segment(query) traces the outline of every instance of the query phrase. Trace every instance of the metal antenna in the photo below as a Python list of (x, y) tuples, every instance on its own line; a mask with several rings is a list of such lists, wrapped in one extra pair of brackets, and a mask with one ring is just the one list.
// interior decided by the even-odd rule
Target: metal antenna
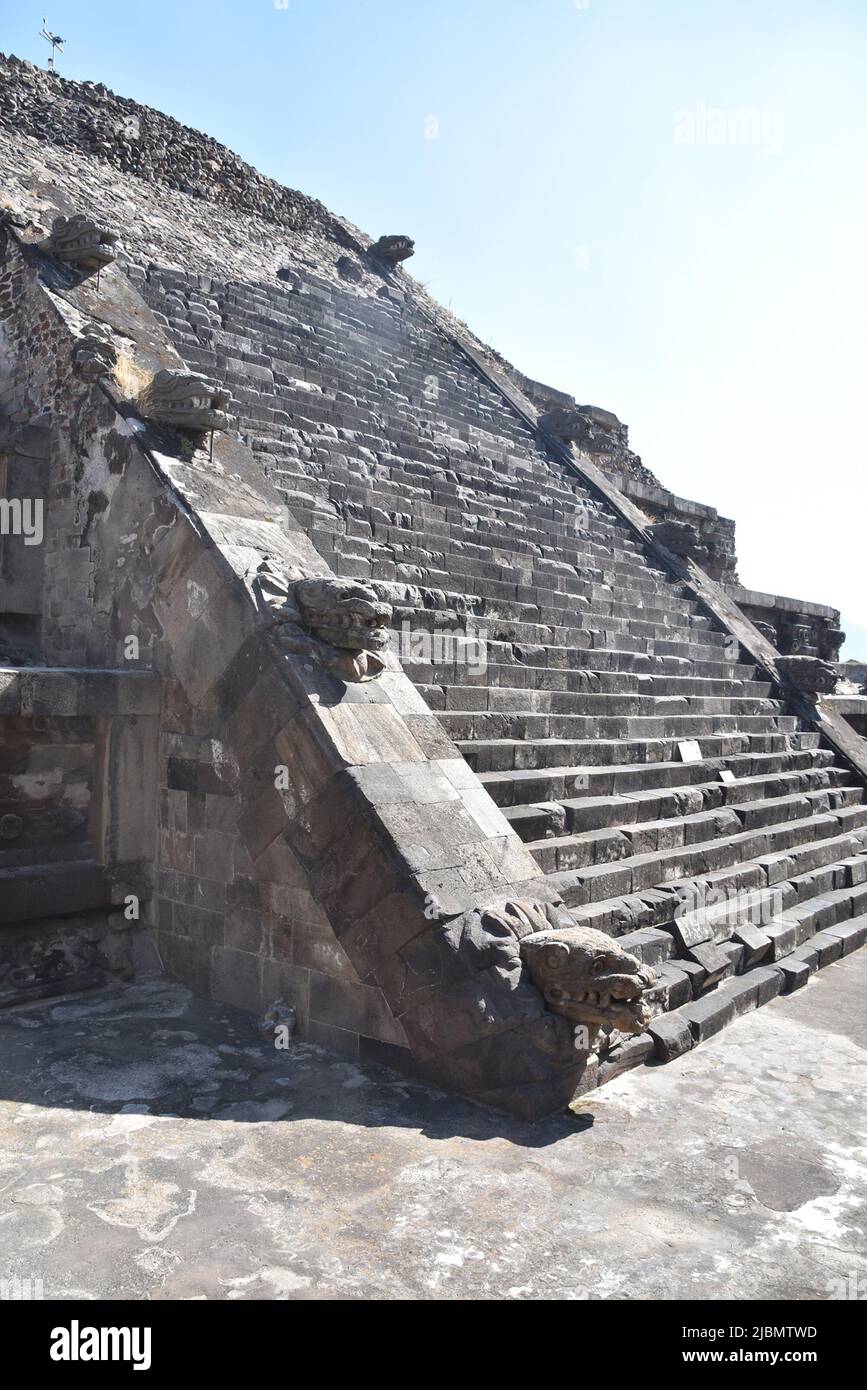
[(47, 27), (47, 20), (43, 17), (43, 27), (40, 35), (51, 45), (51, 54), (48, 60), (47, 65), (48, 71), (54, 72), (56, 68), (55, 56), (57, 52), (64, 53), (63, 45), (66, 41), (59, 36), (54, 35)]

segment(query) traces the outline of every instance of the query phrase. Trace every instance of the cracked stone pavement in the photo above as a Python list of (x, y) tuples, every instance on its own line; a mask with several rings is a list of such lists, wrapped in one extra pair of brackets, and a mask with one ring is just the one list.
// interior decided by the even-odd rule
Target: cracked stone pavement
[(0, 1277), (40, 1278), (46, 1299), (102, 1299), (823, 1299), (867, 1281), (867, 1123), (862, 1102), (867, 1082), (866, 950), (824, 970), (804, 989), (752, 1013), (678, 1062), (623, 1075), (567, 1113), (532, 1126), (505, 1119), (372, 1066), (345, 1061), (303, 1042), (279, 1052), (262, 1042), (250, 1015), (196, 999), (183, 987), (161, 980), (9, 1012), (0, 1019)]

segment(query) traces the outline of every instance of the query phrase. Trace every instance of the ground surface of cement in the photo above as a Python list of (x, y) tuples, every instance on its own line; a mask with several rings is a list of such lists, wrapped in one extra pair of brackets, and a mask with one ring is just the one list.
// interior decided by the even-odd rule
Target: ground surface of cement
[(863, 1100), (867, 1086), (867, 950), (823, 970), (804, 990), (752, 1013), (677, 1063), (633, 1071), (577, 1103), (579, 1112), (531, 1126), (512, 1122), (373, 1068), (342, 1061), (302, 1042), (281, 1053), (261, 1042), (249, 1016), (195, 999), (181, 987), (159, 981), (4, 1015), (0, 1022), (0, 1276), (41, 1279), (45, 1298), (380, 1299), (828, 1298), (856, 1287), (867, 1293), (867, 1129)]

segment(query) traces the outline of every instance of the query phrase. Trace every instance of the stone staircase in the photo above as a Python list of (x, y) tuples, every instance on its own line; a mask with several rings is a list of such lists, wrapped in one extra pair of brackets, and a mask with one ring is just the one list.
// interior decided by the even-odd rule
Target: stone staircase
[(867, 812), (862, 781), (791, 714), (730, 634), (717, 629), (684, 587), (659, 570), (634, 534), (540, 440), (489, 381), (470, 371), (458, 348), (404, 293), (389, 287), (365, 299), (299, 271), (293, 288), (210, 283), (150, 267), (141, 288), (190, 364), (231, 388), (243, 432), (294, 514), (336, 574), (370, 581), (394, 606), (402, 664), (455, 744), (577, 919), (616, 935), (659, 974), (650, 1032), (632, 1040), (613, 1035), (593, 1083), (653, 1055), (674, 1057), (743, 1010), (805, 982), (811, 971), (867, 940)]

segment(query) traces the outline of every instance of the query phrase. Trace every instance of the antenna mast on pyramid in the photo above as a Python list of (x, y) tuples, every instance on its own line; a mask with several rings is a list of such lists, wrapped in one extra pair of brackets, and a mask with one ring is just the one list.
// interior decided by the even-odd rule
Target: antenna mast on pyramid
[(40, 35), (51, 45), (51, 53), (47, 63), (48, 72), (54, 72), (56, 69), (56, 52), (63, 53), (63, 49), (64, 39), (51, 33), (47, 27), (47, 21), (43, 17), (43, 28)]

